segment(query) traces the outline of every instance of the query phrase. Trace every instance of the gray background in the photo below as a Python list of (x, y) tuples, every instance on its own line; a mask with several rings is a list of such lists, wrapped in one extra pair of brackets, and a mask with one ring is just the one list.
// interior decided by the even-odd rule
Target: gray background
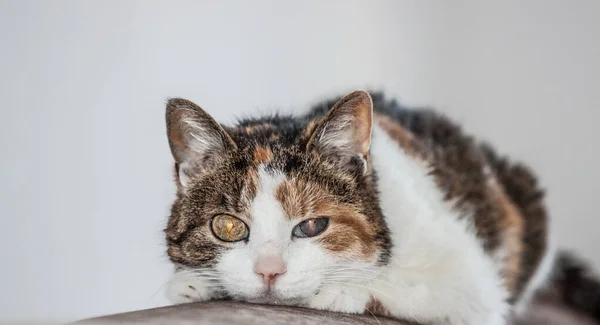
[(163, 1), (0, 1), (0, 153), (0, 319), (65, 320), (163, 305), (162, 287), (170, 270), (164, 252), (162, 230), (174, 192), (163, 117), (165, 99), (171, 95), (193, 99), (223, 123), (252, 112), (275, 110), (298, 111), (328, 95), (366, 87), (380, 88), (406, 103), (434, 105), (465, 125), (466, 129), (534, 167), (549, 191), (548, 200), (559, 245), (576, 250), (600, 266), (597, 205), (599, 186), (597, 122), (600, 117), (600, 44), (599, 1), (423, 1)]

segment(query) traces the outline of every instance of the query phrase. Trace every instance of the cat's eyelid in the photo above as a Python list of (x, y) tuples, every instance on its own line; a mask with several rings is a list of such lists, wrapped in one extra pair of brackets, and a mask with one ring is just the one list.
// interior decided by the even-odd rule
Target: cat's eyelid
[(296, 220), (295, 226), (296, 226), (306, 221), (317, 219), (322, 219), (320, 218), (328, 219), (328, 222), (331, 222), (332, 220), (333, 219), (329, 216), (325, 215), (321, 215), (317, 216), (308, 216), (303, 218), (297, 219)]
[(236, 218), (240, 220), (246, 224), (246, 226), (250, 227), (251, 220), (242, 214), (238, 215), (227, 211), (224, 211), (220, 212), (216, 212), (212, 213), (209, 215), (209, 219), (212, 219), (220, 215), (225, 215), (230, 216)]

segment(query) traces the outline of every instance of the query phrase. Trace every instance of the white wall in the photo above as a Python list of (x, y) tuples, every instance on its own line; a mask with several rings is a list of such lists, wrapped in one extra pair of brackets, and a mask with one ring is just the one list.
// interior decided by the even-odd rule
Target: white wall
[(164, 251), (162, 230), (174, 189), (171, 183), (171, 159), (164, 134), (163, 105), (168, 96), (181, 96), (194, 100), (223, 122), (231, 121), (233, 116), (281, 107), (286, 111), (302, 108), (326, 95), (368, 86), (383, 88), (410, 104), (434, 104), (466, 124), (467, 128), (535, 166), (550, 191), (550, 205), (558, 226), (557, 237), (563, 246), (575, 248), (599, 264), (595, 203), (600, 171), (594, 166), (598, 158), (597, 129), (600, 74), (598, 34), (600, 27), (594, 16), (600, 8), (598, 1), (517, 1), (497, 3), (472, 1), (440, 2), (410, 1), (232, 1), (228, 2), (190, 1), (1, 1), (0, 6), (0, 150), (0, 287), (0, 319), (50, 319), (62, 321), (165, 304), (161, 289), (170, 271)]
[(508, 1), (459, 1), (437, 10), (439, 31), (433, 37), (439, 55), (432, 66), (427, 85), (432, 97), (423, 98), (463, 122), (468, 130), (489, 140), (504, 152), (525, 161), (536, 170), (548, 192), (549, 211), (554, 220), (554, 228), (558, 245), (577, 251), (600, 267), (599, 246), (600, 211), (596, 209), (600, 190), (600, 170), (596, 167), (600, 158), (600, 46), (600, 1), (512, 0)]

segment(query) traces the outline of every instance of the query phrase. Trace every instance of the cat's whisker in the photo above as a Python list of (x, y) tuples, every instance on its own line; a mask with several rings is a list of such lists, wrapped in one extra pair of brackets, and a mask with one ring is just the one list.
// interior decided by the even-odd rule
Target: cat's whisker
[(180, 278), (193, 277), (207, 277), (218, 278), (222, 276), (222, 274), (218, 274), (205, 272), (183, 272), (181, 273), (175, 273), (173, 276), (173, 278), (182, 277)]
[[(224, 284), (217, 281), (206, 281), (201, 284), (201, 287), (208, 287), (223, 286)], [(199, 286), (197, 285), (199, 284), (194, 285), (194, 283), (190, 283), (189, 285), (193, 287)], [(176, 283), (179, 281), (171, 281), (170, 282)]]
[[(367, 280), (369, 285), (372, 285), (372, 280), (376, 277), (372, 277), (374, 278), (369, 278), (371, 279)], [(362, 271), (359, 272), (363, 273), (363, 276), (365, 276), (364, 272)], [(375, 276), (377, 277), (381, 276), (379, 275), (379, 274)]]
[(327, 277), (326, 280), (338, 280), (336, 281), (346, 280), (350, 281), (354, 280), (363, 281), (367, 283), (372, 279), (361, 277), (353, 277), (341, 276), (339, 277)]
[(188, 274), (194, 274), (207, 275), (211, 275), (218, 276), (222, 274), (223, 273), (209, 272), (191, 272)]
[(195, 276), (189, 277), (190, 278), (195, 278), (209, 280), (219, 280), (223, 277), (212, 276), (208, 276), (199, 275)]
[(184, 273), (177, 273), (174, 275), (193, 275), (197, 274), (208, 275), (219, 275), (219, 273), (203, 272), (186, 272)]
[[(388, 286), (401, 290), (404, 289), (399, 286), (383, 279), (377, 277), (375, 278), (363, 278), (358, 276), (354, 276), (352, 277), (347, 277), (350, 279), (361, 279), (365, 280), (370, 284), (375, 281), (379, 282)], [(339, 278), (333, 277), (329, 277), (325, 279), (330, 279), (337, 280), (346, 278), (348, 278), (344, 276), (340, 276)]]
[(346, 278), (344, 277), (353, 278), (361, 278), (367, 280), (373, 280), (379, 278), (379, 274), (364, 274), (357, 272), (350, 272), (346, 273), (335, 273), (323, 274), (323, 278), (333, 278), (337, 277)]
[(339, 281), (329, 281), (325, 282), (324, 280), (323, 284), (343, 285), (349, 285), (365, 289), (375, 292), (384, 296), (388, 298), (393, 299), (392, 297), (376, 289), (370, 288), (372, 287), (357, 284), (349, 282)]
[[(323, 272), (324, 277), (334, 276), (338, 275), (341, 276), (345, 276), (344, 272), (348, 271), (364, 273), (362, 274), (366, 277), (371, 278), (371, 280), (377, 280), (387, 284), (392, 284), (384, 280), (386, 277), (389, 281), (390, 275), (377, 271), (372, 270), (350, 269), (352, 270), (344, 270), (336, 272), (332, 271), (333, 272)], [(354, 276), (358, 276), (354, 273), (350, 273), (350, 275)], [(371, 274), (365, 274), (364, 270), (365, 271)]]
[(351, 263), (348, 264), (340, 263), (339, 264), (323, 266), (316, 269), (338, 268), (345, 268), (364, 269), (373, 269), (373, 267), (368, 265), (362, 266), (357, 266)]
[(318, 270), (314, 270), (317, 271), (334, 272), (346, 270), (357, 271), (367, 271), (372, 273), (376, 273), (379, 271), (373, 270), (359, 268), (345, 267), (338, 267), (336, 268), (326, 269)]
[(338, 270), (340, 271), (322, 272), (321, 273), (321, 274), (326, 275), (348, 274), (352, 274), (353, 275), (358, 274), (372, 276), (376, 276), (380, 274), (377, 272), (363, 272), (359, 270)]
[(221, 274), (210, 273), (200, 272), (188, 272), (186, 273), (180, 273), (173, 275), (176, 276), (194, 276), (198, 275), (211, 276), (217, 276)]
[(183, 269), (176, 272), (176, 273), (193, 272), (205, 272), (218, 273), (222, 273), (218, 270), (209, 268), (191, 268), (187, 269)]
[(379, 271), (366, 269), (354, 268), (345, 268), (341, 268), (326, 270), (313, 270), (316, 271), (323, 271), (324, 274), (332, 273), (349, 272), (359, 272), (363, 273), (380, 274), (381, 272)]
[[(170, 280), (166, 281), (149, 297), (148, 302), (150, 302), (160, 291), (164, 290), (165, 287), (169, 284)], [(156, 304), (155, 305), (156, 307)]]
[(334, 270), (322, 272), (322, 274), (335, 274), (352, 273), (352, 274), (356, 273), (374, 275), (378, 275), (381, 273), (379, 272), (374, 272), (366, 271), (358, 269), (341, 269), (339, 270)]
[(346, 267), (358, 269), (368, 269), (373, 267), (371, 266), (356, 266), (352, 263), (346, 264), (340, 263), (338, 264), (322, 266), (314, 269), (318, 269), (337, 268), (342, 268)]
[(379, 325), (381, 325), (380, 321), (378, 319), (375, 315), (370, 309), (365, 306), (365, 310), (367, 310), (374, 318)]

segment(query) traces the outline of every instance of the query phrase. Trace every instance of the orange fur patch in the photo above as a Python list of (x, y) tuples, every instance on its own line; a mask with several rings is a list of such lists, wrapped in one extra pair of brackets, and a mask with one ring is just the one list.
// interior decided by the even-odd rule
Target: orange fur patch
[(264, 123), (251, 125), (244, 127), (244, 131), (249, 135), (255, 132), (260, 130), (264, 130), (269, 128), (273, 125), (269, 124), (271, 123), (265, 122)]
[(314, 206), (316, 198), (318, 195), (317, 191), (319, 191), (317, 187), (308, 185), (304, 182), (296, 181), (285, 181), (277, 187), (275, 194), (277, 199), (280, 203), (288, 219), (299, 219), (305, 217), (309, 212), (312, 206)]
[(318, 124), (319, 120), (311, 120), (308, 124), (306, 128), (305, 127), (304, 136), (309, 139), (315, 130)]
[(374, 238), (375, 229), (354, 206), (338, 202), (330, 195), (316, 185), (295, 179), (283, 182), (276, 190), (276, 198), (280, 203), (288, 218), (301, 220), (309, 218), (328, 217), (330, 221), (328, 228), (318, 239), (326, 249), (338, 256), (346, 258), (353, 258), (370, 259), (375, 257), (376, 249)]
[(273, 158), (273, 152), (269, 148), (258, 146), (257, 145), (253, 152), (254, 162), (257, 165), (264, 164), (272, 160)]
[(424, 149), (421, 143), (408, 131), (397, 122), (392, 120), (390, 117), (383, 115), (375, 115), (375, 123), (383, 129), (391, 138), (395, 140), (404, 151), (415, 158), (422, 160), (425, 158)]
[(365, 102), (361, 102), (354, 108), (353, 112), (354, 119), (354, 124), (353, 137), (357, 143), (355, 143), (357, 151), (363, 155), (367, 154), (369, 150), (371, 141), (372, 121), (372, 109), (370, 105), (365, 105)]
[(519, 210), (493, 178), (489, 182), (489, 187), (500, 206), (503, 216), (501, 227), (503, 231), (503, 241), (498, 249), (502, 250), (502, 255), (504, 259), (502, 274), (507, 288), (510, 293), (517, 289), (518, 279), (521, 273), (522, 255), (523, 248), (522, 235), (524, 229), (523, 216)]

